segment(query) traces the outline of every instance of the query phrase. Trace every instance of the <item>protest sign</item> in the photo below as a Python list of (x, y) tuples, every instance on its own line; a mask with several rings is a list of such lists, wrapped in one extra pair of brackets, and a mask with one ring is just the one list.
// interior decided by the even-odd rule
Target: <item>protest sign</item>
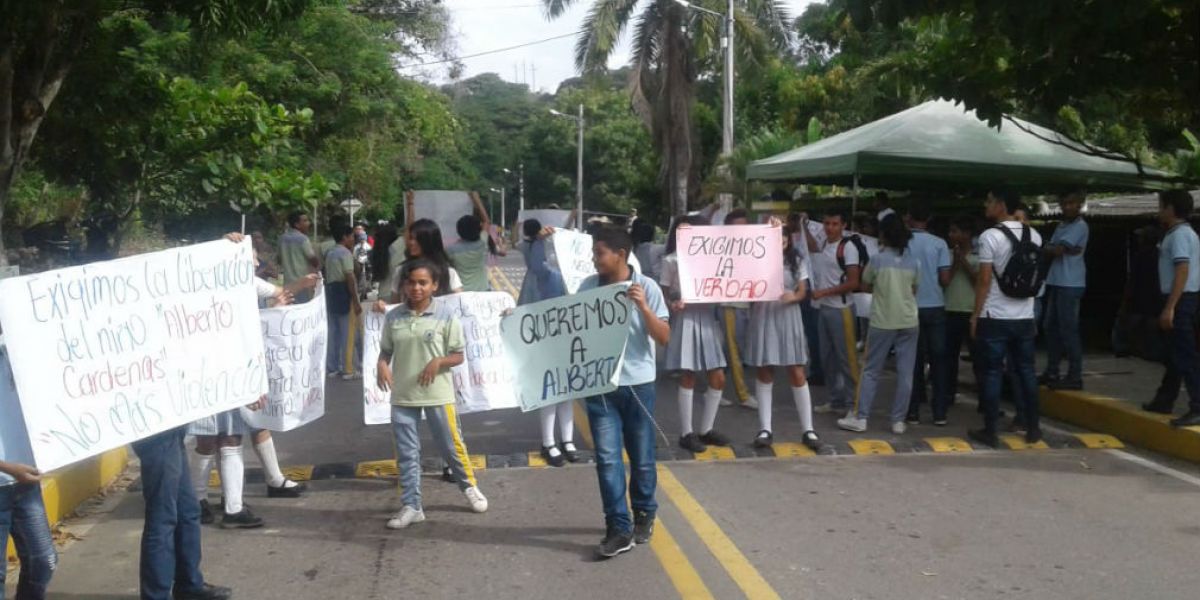
[(38, 469), (48, 471), (204, 417), (256, 401), (266, 389), (265, 362), (255, 287), (255, 261), (249, 239), (238, 245), (224, 240), (72, 268), (0, 280), (0, 320), (4, 328), (17, 389)]
[[(597, 272), (592, 259), (592, 247), (593, 243), (591, 235), (570, 230), (557, 230), (549, 239), (548, 262), (559, 271), (568, 294), (575, 294), (583, 280)], [(641, 273), (641, 267), (636, 256), (632, 252), (629, 256), (629, 264), (636, 272)]]
[(528, 220), (535, 219), (544, 227), (549, 226), (559, 228), (566, 228), (571, 226), (571, 211), (567, 210), (553, 209), (531, 209), (518, 211), (517, 223), (522, 223)]
[(8, 358), (3, 336), (0, 336), (0, 461), (21, 464), (31, 465), (35, 462), (30, 444)]
[(677, 253), (682, 300), (691, 303), (756, 302), (777, 301), (783, 292), (783, 279), (782, 236), (780, 228), (767, 225), (687, 226), (677, 230)]
[(464, 363), (452, 369), (452, 373), (458, 409), (462, 414), (517, 407), (518, 403), (514, 389), (515, 376), (500, 338), (500, 322), (503, 311), (515, 308), (515, 302), (510, 294), (503, 292), (472, 292), (449, 295), (441, 298), (441, 309), (460, 322), (465, 338)]
[[(368, 309), (362, 312), (363, 332), (363, 363), (362, 367), (363, 383), (364, 424), (369, 425), (386, 424), (391, 422), (391, 396), (389, 391), (381, 390), (377, 384), (377, 367), (380, 351), (381, 337), (387, 314)], [(389, 312), (398, 305), (389, 305), (385, 308)]]
[(243, 418), (252, 428), (276, 431), (289, 431), (323, 417), (325, 404), (325, 373), (328, 337), (325, 300), (322, 287), (318, 286), (316, 295), (310, 302), (260, 310), (260, 319), (263, 336), (268, 389), (265, 406), (259, 410), (241, 409)]
[(434, 221), (439, 226), (444, 245), (448, 247), (460, 240), (457, 232), (457, 222), (461, 217), (475, 212), (475, 205), (468, 192), (463, 191), (419, 190), (413, 192), (413, 219), (419, 219), (426, 218)]
[(514, 371), (521, 408), (527, 412), (568, 400), (587, 397), (616, 390), (633, 309), (627, 298), (628, 281), (520, 307), (501, 321), (501, 336)]

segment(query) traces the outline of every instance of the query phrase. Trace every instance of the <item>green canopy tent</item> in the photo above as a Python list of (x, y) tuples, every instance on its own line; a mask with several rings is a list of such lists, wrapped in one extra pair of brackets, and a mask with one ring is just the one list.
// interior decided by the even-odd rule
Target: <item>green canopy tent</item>
[(1045, 193), (1079, 186), (1092, 192), (1152, 190), (1169, 188), (1169, 175), (1143, 166), (1142, 172), (1131, 162), (1091, 155), (1088, 149), (1052, 130), (1007, 116), (997, 130), (961, 106), (947, 100), (935, 100), (806, 146), (750, 163), (747, 170), (748, 179), (853, 186), (856, 199), (859, 186), (898, 190), (981, 191), (998, 184), (1028, 193)]

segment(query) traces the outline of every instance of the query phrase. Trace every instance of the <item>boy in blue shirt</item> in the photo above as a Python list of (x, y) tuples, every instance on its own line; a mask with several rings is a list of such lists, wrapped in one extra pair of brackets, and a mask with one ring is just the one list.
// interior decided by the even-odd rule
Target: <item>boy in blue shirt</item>
[[(632, 549), (635, 543), (648, 543), (652, 534), (657, 504), (654, 497), (656, 486), (655, 440), (652, 421), (655, 399), (655, 342), (665, 345), (669, 340), (668, 310), (661, 291), (654, 281), (634, 271), (628, 263), (633, 244), (630, 235), (622, 229), (605, 228), (593, 234), (593, 261), (598, 273), (582, 281), (579, 292), (626, 281), (633, 282), (627, 294), (634, 310), (629, 325), (629, 335), (616, 391), (587, 398), (585, 404), (595, 445), (596, 466), (606, 521), (606, 536), (596, 550), (598, 557), (609, 558)], [(629, 497), (634, 513), (632, 524), (626, 502), (626, 484), (622, 453), (623, 446), (627, 449), (630, 465)]]
[[(1046, 282), (1046, 305), (1045, 326), (1048, 361), (1046, 369), (1039, 378), (1039, 382), (1053, 389), (1082, 390), (1082, 347), (1079, 318), (1080, 303), (1086, 288), (1086, 271), (1084, 256), (1089, 236), (1089, 227), (1080, 215), (1085, 201), (1084, 193), (1076, 191), (1063, 196), (1060, 201), (1063, 220), (1055, 230), (1049, 243), (1042, 250), (1051, 262)], [(1059, 367), (1065, 351), (1068, 367), (1065, 378), (1059, 379)]]

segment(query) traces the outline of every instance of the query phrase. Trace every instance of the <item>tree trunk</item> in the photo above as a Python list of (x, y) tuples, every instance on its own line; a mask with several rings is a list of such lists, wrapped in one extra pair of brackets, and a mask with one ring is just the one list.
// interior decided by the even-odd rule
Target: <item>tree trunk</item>
[(672, 214), (677, 216), (687, 214), (689, 199), (689, 184), (691, 176), (692, 156), (691, 115), (693, 79), (691, 55), (686, 35), (681, 30), (685, 8), (680, 6), (670, 6), (670, 18), (664, 20), (666, 30), (662, 37), (664, 41), (661, 58), (660, 79), (662, 87), (659, 91), (660, 140), (665, 178)]

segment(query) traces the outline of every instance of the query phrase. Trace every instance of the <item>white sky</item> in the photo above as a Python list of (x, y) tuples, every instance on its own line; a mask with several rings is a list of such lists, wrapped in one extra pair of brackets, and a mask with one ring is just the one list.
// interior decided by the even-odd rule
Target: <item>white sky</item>
[[(457, 35), (458, 57), (490, 51), (571, 33), (579, 30), (592, 2), (588, 0), (577, 0), (567, 13), (552, 21), (546, 19), (542, 3), (538, 0), (444, 0), (454, 19), (453, 28)], [(487, 72), (496, 72), (505, 80), (526, 82), (540, 90), (553, 93), (562, 80), (575, 76), (574, 57), (575, 35), (566, 38), (504, 52), (464, 59), (463, 79)], [(422, 74), (438, 82), (446, 82), (447, 70), (441, 66), (403, 69), (405, 73), (412, 75)], [(627, 39), (630, 33), (627, 29), (620, 47), (610, 62), (611, 69), (622, 66), (630, 60)], [(792, 18), (799, 15), (805, 6), (815, 0), (785, 0)]]

